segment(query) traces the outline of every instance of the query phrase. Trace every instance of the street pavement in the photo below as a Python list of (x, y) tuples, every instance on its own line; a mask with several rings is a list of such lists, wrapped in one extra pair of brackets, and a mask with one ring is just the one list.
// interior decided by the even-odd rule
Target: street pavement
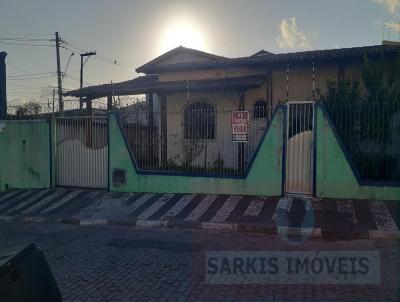
[[(44, 222), (32, 224), (24, 224), (14, 221), (0, 222), (0, 255), (17, 250), (34, 241), (43, 250), (62, 293), (63, 301), (350, 301), (399, 301), (399, 244), (393, 240), (330, 240), (318, 238), (307, 238), (302, 242), (290, 241), (280, 235), (268, 235), (260, 233), (237, 233), (225, 231), (187, 230), (164, 228), (154, 228), (110, 226), (92, 226), (70, 225)], [(296, 284), (253, 283), (247, 284), (215, 284), (206, 280), (206, 254), (213, 251), (222, 252), (235, 251), (239, 253), (252, 252), (294, 252), (321, 251), (349, 253), (375, 252), (379, 254), (380, 261), (377, 284), (324, 284), (302, 283), (302, 279), (298, 279)]]
[(371, 201), (362, 201), (327, 199), (322, 200), (310, 198), (301, 207), (295, 198), (273, 198), (227, 195), (132, 193), (114, 193), (98, 190), (57, 188), (41, 190), (12, 190), (0, 194), (0, 221), (60, 221), (81, 224), (157, 225), (162, 225), (210, 229), (222, 229), (240, 231), (259, 231), (267, 233), (297, 233), (306, 230), (311, 236), (341, 238), (399, 238), (400, 207), (397, 202)]

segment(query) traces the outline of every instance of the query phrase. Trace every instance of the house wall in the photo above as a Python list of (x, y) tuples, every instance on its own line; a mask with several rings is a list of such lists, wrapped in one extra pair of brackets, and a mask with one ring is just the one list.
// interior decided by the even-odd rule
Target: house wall
[(400, 201), (400, 187), (393, 187), (381, 185), (372, 186), (364, 185), (358, 181), (351, 167), (339, 142), (339, 138), (335, 134), (333, 125), (331, 124), (320, 106), (316, 106), (316, 193), (318, 197), (325, 198), (371, 199), (388, 200)]
[[(254, 160), (253, 164), (246, 178), (242, 179), (238, 178), (181, 176), (171, 175), (166, 174), (162, 175), (143, 174), (137, 171), (131, 159), (129, 151), (120, 128), (113, 114), (110, 117), (109, 129), (110, 133), (109, 149), (110, 159), (110, 187), (111, 191), (120, 192), (143, 192), (166, 193), (191, 193), (256, 195), (277, 196), (281, 194), (282, 182), (282, 163), (284, 110), (279, 109), (276, 113), (269, 129)], [(125, 176), (123, 181), (113, 179), (114, 172), (122, 172)]]
[[(313, 68), (312, 63), (308, 65), (295, 65), (289, 66), (289, 79), (288, 83), (289, 101), (309, 101), (313, 99)], [(315, 88), (319, 89), (323, 92), (326, 91), (326, 85), (328, 80), (334, 81), (338, 81), (338, 68), (336, 64), (315, 64)], [(285, 67), (280, 69), (275, 69), (272, 71), (273, 99), (274, 105), (280, 101), (286, 101), (287, 96), (287, 71)]]
[[(218, 112), (216, 126), (217, 130), (216, 139), (200, 143), (202, 151), (196, 155), (193, 165), (201, 167), (212, 166), (220, 154), (224, 160), (224, 165), (229, 168), (238, 168), (238, 145), (231, 141), (232, 132), (230, 122), (230, 112), (239, 109), (239, 92), (232, 90), (226, 90), (215, 92), (194, 92), (190, 92), (175, 93), (167, 96), (167, 131), (168, 135), (167, 142), (167, 158), (170, 162), (179, 165), (184, 162), (182, 150), (185, 143), (183, 136), (183, 115), (184, 109), (189, 103), (201, 100), (212, 104)], [(289, 76), (289, 101), (305, 101), (312, 100), (312, 78), (313, 74), (312, 65), (295, 65), (290, 67)], [(233, 76), (240, 76), (254, 74), (261, 71), (248, 69), (224, 70), (209, 70), (201, 71), (168, 73), (160, 75), (165, 80), (172, 80), (216, 78), (226, 75)], [(286, 100), (286, 68), (272, 70), (272, 103), (273, 109), (281, 102)], [(327, 80), (337, 81), (338, 75), (338, 67), (334, 64), (315, 64), (316, 88), (325, 91)], [(251, 139), (245, 146), (245, 152), (249, 155), (256, 149), (260, 138), (267, 124), (266, 120), (257, 120), (251, 119), (250, 126)], [(256, 100), (260, 99), (269, 100), (267, 79), (260, 88), (246, 90), (244, 98), (245, 110), (251, 110)]]
[(217, 69), (195, 70), (187, 71), (171, 72), (163, 73), (159, 74), (159, 81), (171, 81), (202, 80), (231, 77), (237, 77), (257, 75), (264, 74), (267, 72), (262, 69), (238, 68), (230, 68), (228, 69)]
[[(232, 90), (218, 92), (190, 93), (189, 98), (187, 93), (178, 93), (172, 94), (167, 97), (167, 131), (168, 135), (167, 142), (167, 159), (171, 162), (180, 165), (182, 162), (184, 139), (184, 132), (183, 113), (186, 107), (191, 103), (198, 101), (204, 101), (214, 106), (217, 113), (216, 130), (216, 136), (214, 140), (209, 140), (205, 142), (199, 142), (198, 145), (202, 150), (193, 161), (193, 165), (199, 167), (212, 166), (220, 155), (224, 160), (225, 167), (230, 168), (237, 168), (238, 164), (238, 150), (237, 143), (232, 143), (231, 116), (231, 112), (239, 109), (239, 93)], [(250, 152), (256, 148), (267, 125), (266, 119), (255, 119), (250, 118), (250, 139), (246, 146), (247, 158), (250, 159)], [(251, 110), (256, 100), (261, 98), (267, 100), (267, 85), (265, 82), (260, 88), (248, 90), (245, 94), (245, 110)]]
[[(233, 77), (238, 77), (255, 75), (266, 74), (267, 70), (260, 69), (240, 68), (230, 68), (228, 69), (214, 69), (174, 72), (162, 73), (158, 76), (160, 81), (173, 81), (200, 80)], [(313, 80), (313, 67), (311, 63), (309, 64), (298, 64), (289, 66), (289, 100), (294, 101), (301, 101), (312, 100)], [(274, 68), (272, 71), (272, 100), (275, 107), (279, 102), (286, 101), (287, 87), (287, 70), (283, 63), (282, 68)], [(326, 85), (328, 81), (338, 81), (338, 65), (335, 63), (315, 63), (315, 88), (321, 90), (322, 93), (326, 91)], [(350, 80), (355, 79), (361, 82), (362, 61), (358, 62), (346, 63), (345, 68), (345, 78)], [(266, 93), (266, 89), (264, 86), (262, 95)]]
[(5, 125), (4, 131), (0, 131), (0, 191), (10, 188), (47, 188), (51, 186), (51, 177), (50, 134), (50, 124), (46, 121), (5, 121), (1, 122)]

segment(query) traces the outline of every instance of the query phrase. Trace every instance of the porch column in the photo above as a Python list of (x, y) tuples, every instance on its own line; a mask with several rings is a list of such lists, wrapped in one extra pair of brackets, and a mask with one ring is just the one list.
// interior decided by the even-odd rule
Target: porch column
[(273, 94), (272, 73), (271, 71), (267, 71), (267, 80), (266, 78), (267, 84), (267, 94), (266, 92), (267, 97), (266, 101), (270, 106), (268, 114), (269, 119), (272, 115), (273, 109), (274, 109), (273, 98)]
[[(92, 123), (92, 119), (86, 119), (86, 139), (87, 147), (93, 148), (93, 134)], [(92, 99), (88, 98), (86, 98), (86, 110), (87, 116), (92, 116)]]
[(107, 96), (107, 111), (111, 111), (113, 110), (112, 101), (112, 96)]
[(164, 170), (168, 169), (167, 168), (167, 105), (167, 95), (160, 95), (161, 115), (161, 168)]
[(92, 99), (88, 99), (87, 97), (86, 102), (86, 112), (88, 116), (91, 116), (92, 114)]
[(5, 59), (7, 55), (8, 54), (4, 52), (0, 52), (0, 120), (5, 119), (6, 119), (7, 115), (7, 108), (6, 89), (6, 68)]
[[(244, 156), (245, 152), (244, 151), (245, 146), (244, 144), (246, 143), (238, 143), (238, 169), (239, 173), (243, 173), (245, 170), (245, 160)], [(244, 91), (240, 91), (239, 94), (239, 103), (238, 110), (241, 111), (245, 109), (245, 93)]]
[(151, 93), (147, 95), (148, 105), (148, 136), (147, 140), (148, 148), (149, 163), (152, 167), (154, 164), (154, 159), (156, 158), (154, 153), (154, 149), (155, 135), (159, 135), (158, 134), (154, 132), (154, 121), (153, 98), (153, 94)]

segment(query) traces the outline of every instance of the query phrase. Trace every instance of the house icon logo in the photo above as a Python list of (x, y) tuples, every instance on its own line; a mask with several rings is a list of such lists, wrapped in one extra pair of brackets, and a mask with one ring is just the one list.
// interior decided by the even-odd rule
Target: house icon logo
[(314, 207), (310, 199), (302, 197), (284, 197), (279, 201), (274, 214), (274, 219), (278, 234), (289, 244), (302, 244), (312, 236), (315, 228), (315, 214)]

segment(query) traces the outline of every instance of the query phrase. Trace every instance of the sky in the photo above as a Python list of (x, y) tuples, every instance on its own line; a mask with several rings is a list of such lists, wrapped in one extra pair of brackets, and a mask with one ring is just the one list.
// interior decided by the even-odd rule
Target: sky
[(57, 30), (65, 43), (61, 51), (61, 68), (67, 74), (63, 80), (64, 89), (79, 89), (80, 52), (96, 50), (98, 55), (89, 58), (84, 67), (84, 86), (127, 80), (138, 76), (133, 70), (174, 47), (181, 45), (229, 57), (247, 56), (262, 49), (277, 53), (317, 49), (326, 49), (380, 44), (383, 39), (400, 40), (400, 11), (400, 0), (211, 0), (68, 0), (0, 0), (0, 51), (7, 51), (7, 92), (9, 104), (15, 104), (33, 100), (47, 103), (57, 82), (56, 73), (56, 54), (54, 44), (54, 34)]

